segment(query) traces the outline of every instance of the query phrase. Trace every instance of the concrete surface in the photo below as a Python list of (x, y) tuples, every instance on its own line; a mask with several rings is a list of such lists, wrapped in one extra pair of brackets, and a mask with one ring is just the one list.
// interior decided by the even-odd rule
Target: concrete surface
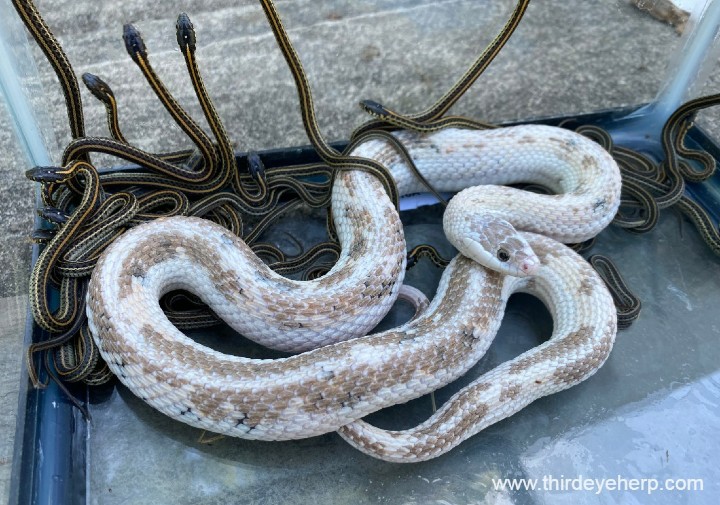
[[(134, 22), (144, 35), (152, 63), (184, 106), (204, 124), (175, 43), (174, 26), (177, 13), (184, 10), (190, 14), (198, 34), (198, 57), (210, 92), (238, 149), (258, 149), (307, 144), (301, 125), (294, 88), (289, 74), (256, 1), (220, 0), (197, 2), (127, 0), (119, 3), (66, 0), (37, 0), (37, 5), (64, 46), (78, 74), (88, 71), (98, 74), (112, 86), (120, 103), (122, 126), (129, 140), (150, 151), (171, 150), (189, 145), (159, 104), (122, 48), (122, 23)], [(278, 6), (311, 78), (321, 127), (329, 139), (345, 138), (365, 118), (355, 105), (360, 98), (373, 98), (401, 111), (414, 111), (431, 104), (464, 70), (481, 48), (493, 38), (514, 3), (509, 0), (346, 0), (324, 1), (278, 1)], [(671, 28), (644, 15), (622, 0), (575, 2), (543, 0), (533, 2), (511, 42), (453, 112), (491, 121), (550, 115), (562, 115), (651, 101), (666, 76), (665, 63), (680, 40)], [(26, 237), (31, 227), (32, 187), (21, 174), (28, 167), (14, 139), (7, 112), (0, 103), (0, 236), (0, 307), (5, 318), (0, 328), (0, 398), (5, 404), (0, 419), (0, 503), (5, 500), (11, 463), (16, 398), (19, 380), (20, 348), (25, 315), (29, 249)], [(34, 44), (32, 50), (38, 61), (39, 82), (46, 93), (33, 97), (58, 138), (53, 147), (56, 161), (68, 137), (63, 99), (52, 71)], [(89, 135), (106, 135), (103, 107), (83, 89)], [(716, 77), (712, 75), (706, 91), (720, 90)], [(98, 159), (101, 165), (113, 160)], [(712, 114), (707, 120), (714, 127)]]

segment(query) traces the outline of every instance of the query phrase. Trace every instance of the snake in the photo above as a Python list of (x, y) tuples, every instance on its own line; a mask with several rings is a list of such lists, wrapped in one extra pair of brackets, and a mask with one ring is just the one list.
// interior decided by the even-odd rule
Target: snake
[[(525, 292), (540, 298), (552, 314), (554, 326), (552, 334), (546, 342), (486, 372), (456, 393), (426, 421), (415, 427), (404, 430), (389, 430), (378, 428), (360, 419), (338, 429), (338, 434), (356, 449), (376, 458), (396, 463), (411, 463), (429, 460), (444, 454), (487, 427), (517, 412), (537, 399), (569, 388), (592, 376), (606, 360), (612, 348), (617, 330), (617, 317), (611, 294), (597, 273), (571, 249), (544, 236), (523, 234), (538, 256), (541, 265), (536, 275), (527, 277), (502, 276), (497, 285), (487, 279), (483, 290), (497, 290), (501, 306), (512, 292)], [(446, 360), (446, 355), (439, 356), (432, 351), (427, 351), (429, 360)], [(437, 296), (446, 295), (446, 280), (443, 276)], [(428, 311), (438, 310), (434, 300)], [(438, 320), (436, 312), (426, 316)], [(477, 346), (486, 349), (485, 342)]]
[[(608, 293), (590, 266), (581, 260), (545, 269), (551, 257), (576, 258), (544, 240), (578, 242), (595, 235), (612, 220), (620, 201), (620, 174), (611, 156), (595, 142), (570, 131), (537, 124), (487, 130), (446, 129), (431, 133), (396, 132), (419, 169), (441, 192), (462, 190), (449, 202), (444, 219), (445, 233), (462, 255), (449, 265), (432, 305), (407, 327), (362, 338), (390, 308), (402, 284), (406, 256), (401, 221), (380, 180), (362, 170), (345, 170), (335, 177), (331, 205), (341, 249), (338, 261), (327, 275), (310, 281), (293, 281), (274, 273), (255, 256), (241, 239), (210, 222), (192, 217), (168, 217), (134, 227), (111, 244), (100, 257), (90, 280), (86, 304), (89, 327), (100, 353), (110, 368), (133, 393), (163, 413), (197, 427), (228, 435), (264, 440), (307, 437), (336, 430), (380, 408), (425, 394), (461, 375), (483, 355), (499, 324), (506, 298), (516, 287), (559, 283), (550, 307), (562, 293), (580, 306), (588, 294)], [(265, 346), (301, 353), (282, 360), (260, 361), (225, 355), (193, 342), (170, 323), (157, 302), (162, 293), (181, 288), (198, 296), (235, 330)], [(355, 155), (370, 158), (386, 167), (403, 195), (423, 188), (391, 144), (378, 139), (359, 145)], [(573, 317), (574, 331), (581, 331), (579, 317), (594, 329), (590, 333), (609, 345), (611, 336), (617, 325), (611, 296), (601, 312), (607, 320), (603, 325), (574, 306), (555, 314), (557, 318)], [(500, 185), (521, 182), (541, 183), (558, 194), (542, 195)], [(571, 344), (559, 362), (572, 367), (579, 351)], [(533, 233), (529, 241), (518, 229)], [(551, 235), (552, 239), (537, 238), (535, 234)], [(579, 346), (587, 342), (568, 337)]]
[[(457, 409), (446, 405), (441, 409), (451, 421), (467, 415), (469, 420), (438, 437), (453, 446), (473, 432), (467, 425), (491, 410), (495, 420), (521, 408), (535, 398), (569, 387), (593, 374), (608, 356), (616, 333), (616, 312), (609, 292), (594, 270), (572, 250), (543, 235), (511, 232), (505, 239), (519, 248), (508, 252), (534, 264), (533, 276), (516, 277), (491, 270), (460, 254), (447, 266), (431, 304), (419, 317), (393, 330), (342, 342), (278, 360), (259, 360), (224, 354), (194, 342), (171, 325), (153, 299), (166, 281), (177, 282), (178, 275), (170, 273), (168, 261), (183, 269), (191, 268), (191, 257), (159, 245), (166, 259), (149, 271), (142, 290), (126, 294), (121, 307), (116, 303), (127, 285), (122, 282), (91, 282), (88, 303), (89, 326), (102, 355), (111, 369), (130, 390), (162, 413), (189, 425), (226, 435), (256, 440), (287, 440), (313, 436), (341, 429), (344, 437), (362, 417), (381, 408), (419, 397), (461, 376), (484, 355), (501, 322), (506, 300), (516, 290), (540, 295), (554, 315), (555, 329), (550, 341), (517, 358), (497, 380), (473, 386), (472, 391), (493, 390), (495, 399), (483, 399), (473, 415), (463, 403)], [(120, 274), (123, 238), (111, 245), (95, 271)], [(156, 241), (151, 226), (142, 225), (124, 235), (140, 241)], [(353, 442), (386, 458), (395, 451), (386, 446), (364, 445), (362, 432)], [(184, 229), (185, 219), (163, 218), (165, 232), (175, 234)], [(145, 310), (133, 313), (126, 310), (133, 299), (147, 303)], [(411, 457), (400, 455), (400, 460), (422, 459), (425, 453), (411, 448)], [(210, 274), (195, 273), (196, 283), (212, 284)], [(126, 272), (124, 279), (132, 279), (132, 272)]]

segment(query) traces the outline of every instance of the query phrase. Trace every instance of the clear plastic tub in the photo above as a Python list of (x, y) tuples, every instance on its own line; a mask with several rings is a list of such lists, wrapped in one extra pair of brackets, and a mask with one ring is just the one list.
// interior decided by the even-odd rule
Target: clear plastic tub
[[(665, 213), (654, 233), (635, 237), (611, 227), (600, 235), (596, 248), (614, 258), (645, 305), (639, 322), (619, 334), (610, 360), (593, 378), (570, 390), (537, 401), (519, 413), (491, 427), (436, 460), (412, 466), (382, 463), (351, 450), (335, 433), (297, 442), (263, 443), (223, 438), (209, 444), (198, 442), (200, 432), (160, 415), (117, 384), (92, 390), (74, 389), (75, 395), (88, 402), (93, 421), (88, 424), (54, 386), (36, 392), (22, 376), (10, 503), (330, 503), (716, 503), (719, 496), (720, 360), (718, 308), (720, 263), (704, 246), (696, 232), (671, 213)], [(488, 72), (489, 85), (480, 81), (456, 112), (495, 121), (544, 116), (557, 125), (568, 119), (608, 126), (616, 141), (657, 155), (658, 126), (679, 103), (698, 94), (716, 61), (720, 0), (697, 3), (685, 34), (680, 40), (661, 32), (638, 42), (611, 38), (638, 34), (646, 21), (631, 16), (626, 3), (614, 0), (570, 5), (566, 2), (535, 2), (523, 26)], [(404, 111), (427, 101), (427, 89), (444, 90), (490, 37), (507, 12), (494, 4), (469, 2), (368, 2), (280, 3), (316, 87), (321, 121), (339, 139), (358, 115), (332, 111), (336, 100), (350, 108), (358, 98), (377, 98)], [(225, 97), (219, 108), (247, 145), (293, 146), (303, 143), (300, 125), (271, 137), (268, 132), (278, 119), (267, 93), (285, 90), (278, 109), (293, 115), (295, 98), (287, 73), (267, 74), (274, 65), (285, 73), (256, 5), (237, 7), (218, 1), (219, 15), (207, 17), (202, 35), (209, 41), (204, 57), (211, 61), (232, 47), (259, 76), (246, 69), (223, 74), (256, 96), (225, 96), (221, 85), (210, 81), (211, 92)], [(35, 91), (41, 78), (34, 66), (20, 23), (7, 0), (0, 0), (0, 84), (29, 166), (50, 164), (58, 148), (52, 132), (62, 125), (62, 104)], [(530, 296), (512, 298), (500, 332), (485, 358), (462, 379), (436, 393), (439, 404), (480, 373), (546, 339), (553, 325), (545, 308)], [(430, 241), (448, 255), (452, 253), (442, 234), (438, 207), (416, 207), (420, 200), (405, 200), (403, 217), (409, 244)], [(432, 413), (427, 397), (371, 415), (372, 423), (395, 428), (413, 425)], [(207, 344), (236, 352), (273, 356), (226, 330), (194, 336)], [(625, 94), (620, 61), (648, 67), (643, 90), (634, 95)], [(408, 282), (432, 296), (440, 271), (424, 262), (408, 273)], [(301, 228), (308, 241), (323, 224), (289, 219), (268, 237), (283, 246), (286, 235)], [(720, 200), (717, 176), (711, 183), (688, 189), (717, 219)], [(311, 151), (288, 147), (264, 155), (268, 164), (311, 158)], [(241, 107), (255, 121), (267, 144), (257, 141), (232, 111), (233, 99), (245, 100)], [(689, 141), (720, 157), (716, 139), (694, 128)], [(99, 25), (110, 19), (119, 33), (119, 20), (83, 4), (75, 14), (80, 21), (88, 12)], [(576, 489), (585, 478), (619, 482), (620, 490)], [(124, 66), (105, 40), (98, 40), (98, 59)], [(172, 27), (157, 23), (156, 45), (171, 47)], [(649, 490), (655, 484), (696, 486), (701, 482), (703, 491)], [(519, 478), (535, 483), (536, 489), (502, 487), (500, 480)], [(88, 42), (80, 29), (72, 37), (63, 32), (68, 51)], [(246, 38), (222, 40), (237, 23), (247, 28)], [(128, 64), (126, 94), (142, 93)], [(664, 61), (670, 61), (665, 82), (649, 91)], [(400, 306), (382, 324), (390, 327), (408, 315)], [(25, 344), (42, 337), (28, 321)], [(572, 49), (588, 64), (568, 68)], [(146, 129), (156, 109), (137, 119)], [(640, 60), (633, 60), (637, 42), (646, 53)], [(575, 21), (558, 27), (558, 20), (575, 15)], [(158, 138), (139, 139), (151, 150)], [(89, 119), (102, 120), (102, 112), (92, 109)], [(280, 83), (262, 90), (255, 81)], [(612, 16), (611, 22), (598, 27), (600, 16)], [(406, 35), (393, 37), (392, 27), (401, 27)], [(609, 88), (594, 95), (589, 90), (602, 84)], [(358, 55), (365, 67), (354, 74)], [(541, 79), (553, 79), (554, 86), (542, 87)], [(426, 45), (405, 58), (422, 39)], [(144, 18), (146, 10), (124, 15)], [(526, 93), (540, 87), (549, 95)], [(606, 38), (588, 42), (586, 34)], [(489, 17), (480, 28), (482, 9)], [(393, 40), (398, 52), (385, 48)], [(355, 28), (352, 36), (337, 33)], [(50, 98), (58, 92), (45, 86)]]

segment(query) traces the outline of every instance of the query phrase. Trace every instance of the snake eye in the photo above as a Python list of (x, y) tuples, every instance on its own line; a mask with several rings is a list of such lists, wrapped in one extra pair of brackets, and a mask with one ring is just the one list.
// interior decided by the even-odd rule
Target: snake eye
[(508, 251), (503, 248), (499, 248), (496, 254), (497, 257), (499, 261), (504, 262), (502, 263), (509, 261), (510, 257), (510, 255)]

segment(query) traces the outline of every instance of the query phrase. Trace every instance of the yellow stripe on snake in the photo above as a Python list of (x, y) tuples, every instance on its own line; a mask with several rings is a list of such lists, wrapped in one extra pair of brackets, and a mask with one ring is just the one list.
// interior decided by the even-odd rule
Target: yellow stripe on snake
[[(253, 439), (278, 440), (308, 437), (338, 429), (376, 410), (426, 394), (462, 375), (483, 355), (498, 329), (508, 295), (520, 289), (535, 293), (545, 300), (556, 321), (552, 340), (513, 361), (520, 364), (474, 390), (485, 393), (470, 420), (441, 432), (442, 443), (421, 442), (408, 455), (386, 440), (370, 443), (366, 428), (344, 427), (343, 435), (373, 455), (404, 461), (433, 457), (467, 437), (476, 421), (505, 417), (540, 396), (568, 387), (591, 375), (605, 361), (615, 336), (616, 318), (612, 300), (601, 280), (584, 260), (553, 240), (532, 234), (520, 234), (516, 229), (540, 233), (561, 241), (578, 242), (594, 236), (612, 220), (620, 201), (620, 174), (611, 156), (590, 140), (562, 129), (528, 125), (487, 131), (449, 129), (425, 135), (397, 132), (421, 171), (439, 191), (456, 191), (472, 185), (451, 200), (444, 218), (445, 233), (462, 254), (448, 266), (432, 305), (418, 318), (400, 328), (361, 338), (389, 310), (403, 281), (405, 250), (401, 222), (379, 182), (367, 173), (348, 170), (338, 175), (333, 189), (332, 210), (342, 249), (339, 261), (327, 275), (314, 281), (291, 281), (271, 272), (241, 240), (212, 223), (192, 218), (170, 218), (138, 226), (112, 244), (99, 261), (90, 281), (87, 306), (90, 328), (104, 359), (123, 383), (152, 406), (177, 420), (219, 433)], [(157, 302), (163, 292), (183, 288), (197, 295), (237, 331), (267, 346), (296, 351), (325, 346), (282, 360), (257, 360), (225, 355), (194, 342), (170, 324)], [(352, 155), (374, 159), (389, 168), (402, 194), (418, 191), (409, 169), (383, 140), (373, 140), (359, 146)], [(539, 183), (559, 193), (555, 195), (540, 195), (498, 185), (518, 182)], [(443, 407), (441, 424), (461, 418), (468, 398)]]

